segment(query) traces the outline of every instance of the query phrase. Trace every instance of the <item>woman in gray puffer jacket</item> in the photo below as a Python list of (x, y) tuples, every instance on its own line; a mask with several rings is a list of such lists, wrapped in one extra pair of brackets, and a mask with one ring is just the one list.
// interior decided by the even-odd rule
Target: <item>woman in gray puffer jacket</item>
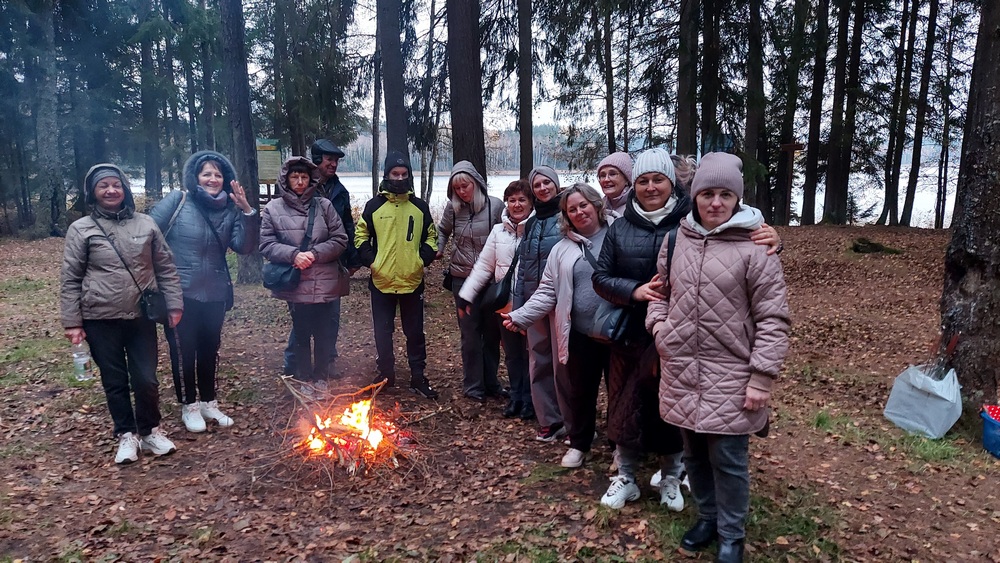
[[(329, 200), (323, 197), (316, 197), (317, 181), (311, 177), (316, 166), (306, 157), (294, 156), (283, 163), (278, 180), (280, 197), (269, 202), (262, 213), (260, 251), (269, 262), (291, 264), (301, 271), (300, 283), (294, 288), (283, 290), (272, 290), (272, 296), (287, 301), (296, 337), (295, 354), (297, 361), (296, 379), (315, 382), (318, 389), (323, 390), (328, 374), (330, 335), (330, 319), (333, 313), (332, 303), (339, 298), (340, 271), (337, 262), (348, 245), (347, 235), (338, 213)], [(306, 235), (310, 212), (315, 213), (307, 251), (300, 251), (299, 248)]]
[(165, 327), (176, 394), (182, 406), (182, 420), (188, 432), (206, 431), (206, 420), (213, 420), (223, 427), (231, 426), (234, 420), (219, 410), (216, 392), (217, 364), (225, 313), (233, 305), (233, 289), (226, 257), (227, 247), (240, 254), (248, 254), (255, 248), (257, 235), (256, 210), (249, 205), (243, 187), (237, 182), (234, 168), (228, 159), (215, 151), (200, 151), (188, 158), (183, 171), (183, 191), (175, 190), (154, 206), (149, 213), (163, 233), (173, 253), (184, 294), (185, 315), (175, 329)]
[(183, 303), (180, 285), (170, 250), (155, 222), (146, 215), (137, 212), (127, 179), (121, 169), (111, 164), (98, 164), (89, 170), (84, 181), (84, 198), (90, 214), (74, 222), (67, 231), (61, 277), (60, 314), (66, 337), (75, 345), (87, 339), (93, 358), (100, 369), (101, 380), (114, 426), (114, 434), (119, 442), (114, 462), (121, 464), (137, 461), (139, 449), (161, 456), (175, 451), (175, 445), (158, 430), (161, 419), (156, 371), (158, 354), (155, 323), (144, 316), (139, 301), (144, 290), (158, 290), (163, 293), (169, 313), (169, 325), (175, 325), (182, 319)]
[(468, 308), (469, 303), (460, 297), (461, 290), (470, 274), (494, 226), (500, 222), (504, 204), (497, 198), (488, 195), (485, 180), (468, 160), (454, 164), (449, 180), (447, 193), (450, 204), (446, 206), (442, 219), (438, 227), (438, 258), (442, 257), (448, 239), (452, 238), (452, 250), (448, 272), (455, 301), (461, 338), (461, 351), (463, 363), (463, 394), (476, 402), (484, 402), (488, 396), (501, 396), (503, 390), (497, 378), (499, 364), (500, 332), (492, 313), (481, 313), (478, 299)]

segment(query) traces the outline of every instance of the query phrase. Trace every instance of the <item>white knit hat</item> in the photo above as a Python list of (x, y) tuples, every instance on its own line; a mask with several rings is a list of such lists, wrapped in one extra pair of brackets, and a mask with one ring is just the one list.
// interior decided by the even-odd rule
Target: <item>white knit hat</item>
[(644, 174), (652, 172), (658, 172), (663, 174), (669, 178), (672, 184), (676, 184), (675, 172), (672, 160), (669, 153), (665, 150), (661, 148), (652, 148), (640, 154), (636, 159), (633, 168), (633, 178), (637, 179)]

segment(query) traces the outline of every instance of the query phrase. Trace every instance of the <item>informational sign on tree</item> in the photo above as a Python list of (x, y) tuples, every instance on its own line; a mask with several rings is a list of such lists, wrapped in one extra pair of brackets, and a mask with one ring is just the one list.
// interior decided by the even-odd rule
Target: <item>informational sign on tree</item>
[(263, 139), (257, 138), (256, 143), (259, 182), (265, 184), (275, 184), (281, 167), (281, 154), (277, 139)]

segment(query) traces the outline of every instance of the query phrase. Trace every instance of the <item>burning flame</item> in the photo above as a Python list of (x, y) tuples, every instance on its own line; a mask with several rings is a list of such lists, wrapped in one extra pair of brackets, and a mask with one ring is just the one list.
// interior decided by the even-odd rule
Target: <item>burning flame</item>
[[(326, 436), (338, 446), (344, 447), (349, 445), (348, 438), (342, 435), (344, 427), (350, 429), (367, 447), (372, 452), (376, 451), (385, 437), (383, 431), (370, 425), (372, 404), (372, 400), (364, 400), (353, 403), (349, 406), (335, 423), (332, 418), (322, 419), (319, 415), (315, 415), (316, 427), (310, 429), (309, 435), (304, 442), (311, 451), (323, 455), (332, 455)], [(394, 431), (393, 424), (386, 422), (380, 424), (386, 427), (386, 431)], [(316, 429), (322, 430), (333, 429), (330, 433), (320, 432)], [(340, 435), (332, 436), (335, 432)]]

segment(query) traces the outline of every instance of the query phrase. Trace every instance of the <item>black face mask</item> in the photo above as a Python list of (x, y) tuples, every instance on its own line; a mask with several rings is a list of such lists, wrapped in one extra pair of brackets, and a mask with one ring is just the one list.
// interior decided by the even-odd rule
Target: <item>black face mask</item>
[(411, 179), (407, 178), (402, 180), (386, 179), (385, 181), (388, 191), (395, 194), (407, 194), (411, 189)]

